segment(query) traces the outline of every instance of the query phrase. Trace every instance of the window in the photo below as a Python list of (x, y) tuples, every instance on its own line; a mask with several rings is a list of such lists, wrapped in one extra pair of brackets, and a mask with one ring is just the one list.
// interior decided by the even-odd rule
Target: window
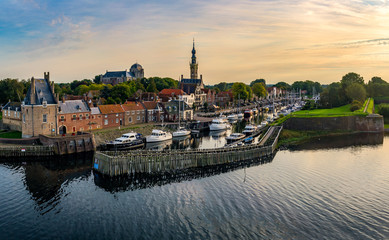
[(137, 116), (137, 120), (139, 121), (140, 120), (140, 116)]
[(138, 109), (137, 114), (140, 114), (140, 111)]
[(24, 124), (25, 122), (25, 114), (22, 115), (23, 121)]
[(130, 112), (128, 111), (127, 110), (126, 115), (130, 115)]
[(7, 110), (4, 110), (4, 116), (8, 115), (7, 114)]
[(73, 115), (72, 118), (72, 120), (76, 120), (77, 119), (76, 115)]
[(116, 116), (117, 117), (120, 115), (117, 113)]
[(47, 123), (47, 114), (43, 114), (43, 123)]
[(83, 131), (84, 129), (85, 128), (80, 128), (80, 131)]
[(86, 114), (86, 119), (89, 119), (89, 114)]
[(129, 121), (131, 124), (132, 120), (132, 117), (129, 117)]
[(135, 113), (135, 111), (132, 111), (132, 115), (136, 114)]
[(64, 116), (60, 116), (60, 121), (63, 122), (65, 121), (65, 117)]
[(8, 109), (8, 115), (10, 118), (10, 106)]
[(79, 120), (82, 120), (83, 116), (81, 113), (79, 116)]
[(108, 119), (105, 119), (104, 121), (104, 125), (108, 125)]
[(119, 121), (118, 117), (117, 119), (116, 117), (116, 123), (120, 122)]
[(20, 118), (20, 112), (17, 112), (17, 118)]
[(47, 101), (43, 101), (42, 104), (44, 109), (45, 108), (47, 107)]
[(107, 115), (105, 115), (105, 118), (107, 118)]

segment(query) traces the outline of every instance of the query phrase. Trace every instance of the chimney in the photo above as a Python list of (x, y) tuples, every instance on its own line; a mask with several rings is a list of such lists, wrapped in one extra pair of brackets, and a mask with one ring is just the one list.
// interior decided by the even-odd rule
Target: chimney
[(51, 89), (53, 94), (55, 94), (55, 87), (54, 82), (51, 82)]
[(181, 81), (183, 78), (183, 73), (181, 76)]
[(45, 73), (47, 72), (44, 72), (44, 79), (48, 81), (49, 83), (50, 79), (49, 72)]
[(201, 73), (200, 78), (202, 81), (202, 75)]
[(36, 102), (35, 96), (36, 94), (35, 85), (35, 81), (34, 77), (31, 78), (30, 93), (30, 104), (35, 104)]

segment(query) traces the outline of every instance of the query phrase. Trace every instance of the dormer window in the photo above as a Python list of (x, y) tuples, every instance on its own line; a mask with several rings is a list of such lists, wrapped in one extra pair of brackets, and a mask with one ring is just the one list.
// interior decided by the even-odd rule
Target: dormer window
[(46, 108), (47, 106), (47, 101), (44, 100), (42, 103), (43, 107)]

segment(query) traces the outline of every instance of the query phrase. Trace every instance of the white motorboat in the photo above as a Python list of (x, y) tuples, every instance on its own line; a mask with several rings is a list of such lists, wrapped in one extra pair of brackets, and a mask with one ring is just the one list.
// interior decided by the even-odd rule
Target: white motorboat
[(251, 125), (252, 124), (248, 125), (247, 125), (243, 131), (242, 133), (246, 135), (250, 135), (254, 133), (257, 129), (257, 126)]
[(245, 138), (245, 134), (239, 133), (234, 133), (230, 134), (230, 135), (226, 137), (227, 142), (233, 142), (238, 141), (244, 138)]
[(267, 121), (263, 120), (265, 121), (262, 121), (260, 125), (257, 126), (261, 128), (266, 126), (267, 125)]
[(142, 135), (138, 133), (132, 132), (124, 134), (121, 137), (117, 138), (113, 141), (106, 143), (105, 146), (106, 150), (127, 150), (136, 148), (143, 147), (143, 142)]
[(191, 131), (186, 129), (185, 127), (179, 127), (177, 131), (173, 132), (172, 136), (174, 137), (178, 137), (187, 136), (191, 134)]
[(211, 132), (212, 131), (216, 131), (225, 130), (231, 128), (231, 126), (227, 121), (226, 119), (220, 118), (215, 118), (217, 119), (213, 119), (211, 125), (209, 127)]
[(238, 115), (237, 113), (238, 120), (242, 120), (244, 118), (244, 114), (243, 113), (239, 113)]
[(238, 121), (238, 117), (237, 114), (232, 114), (227, 117), (227, 118), (230, 123), (234, 123)]
[(150, 135), (146, 137), (146, 142), (148, 143), (155, 142), (159, 142), (168, 140), (172, 139), (172, 134), (168, 132), (162, 130), (154, 129)]

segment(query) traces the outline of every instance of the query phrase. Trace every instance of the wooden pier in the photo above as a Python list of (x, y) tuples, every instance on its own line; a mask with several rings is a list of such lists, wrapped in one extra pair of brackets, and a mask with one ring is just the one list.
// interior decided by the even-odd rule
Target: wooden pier
[(5, 158), (16, 158), (35, 157), (43, 157), (54, 156), (54, 146), (13, 146), (9, 146), (4, 145), (0, 146), (0, 158), (4, 159)]
[(276, 149), (279, 135), (283, 127), (271, 127), (267, 133), (273, 136), (263, 135), (268, 139), (262, 145), (256, 144), (234, 147), (214, 149), (198, 150), (170, 150), (159, 152), (145, 150), (122, 152), (95, 152), (94, 170), (100, 173), (111, 177), (124, 175), (128, 175), (142, 173), (149, 173), (172, 172), (179, 170), (194, 168), (199, 168), (226, 164), (271, 156)]

